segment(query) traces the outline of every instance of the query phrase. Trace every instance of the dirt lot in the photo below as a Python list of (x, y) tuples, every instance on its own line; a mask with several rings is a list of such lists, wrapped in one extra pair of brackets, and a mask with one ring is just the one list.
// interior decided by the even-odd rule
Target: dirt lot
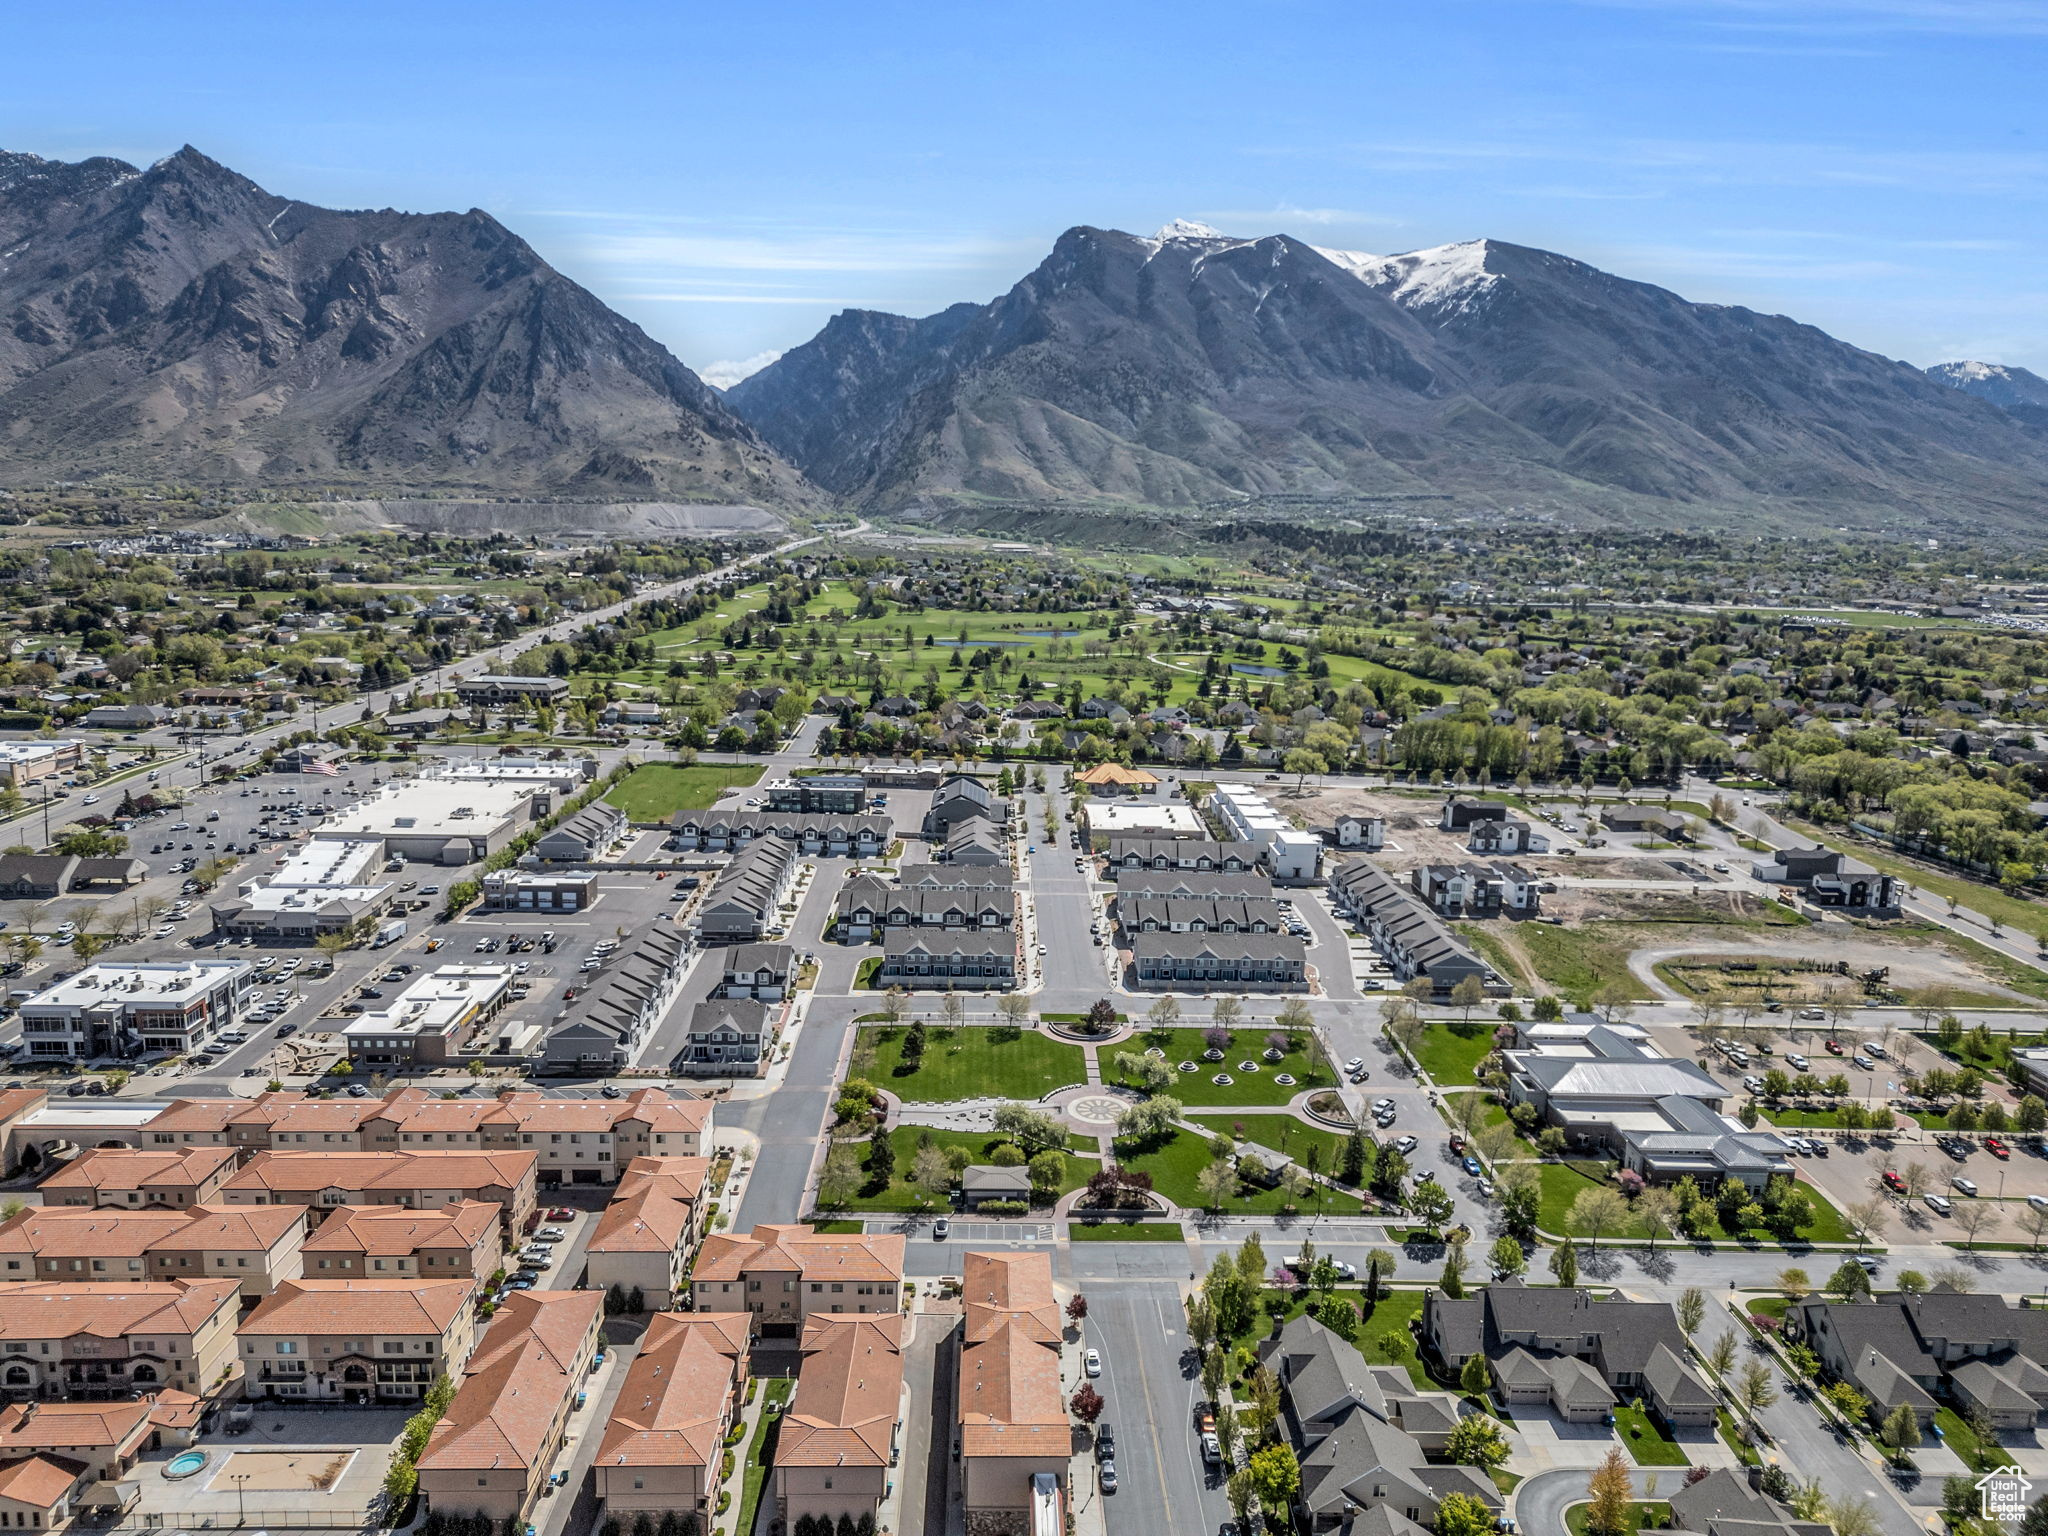
[[(1821, 929), (1782, 933), (1745, 933), (1737, 945), (1705, 934), (1697, 941), (1639, 950), (1631, 956), (1631, 970), (1660, 996), (1682, 998), (1708, 994), (1731, 1002), (1751, 988), (1768, 986), (1772, 996), (1786, 1002), (1818, 1000), (1828, 986), (1845, 986), (1860, 994), (1855, 974), (1882, 967), (1890, 971), (1885, 984), (1905, 995), (1926, 987), (1944, 987), (1990, 999), (2032, 1004), (2039, 999), (2007, 984), (1935, 938), (1894, 936), (1831, 926)], [(1822, 972), (1801, 973), (1771, 965), (1772, 961), (1829, 960), (1846, 962), (1852, 974), (1847, 978)], [(1727, 970), (1729, 964), (1758, 966), (1755, 971)]]

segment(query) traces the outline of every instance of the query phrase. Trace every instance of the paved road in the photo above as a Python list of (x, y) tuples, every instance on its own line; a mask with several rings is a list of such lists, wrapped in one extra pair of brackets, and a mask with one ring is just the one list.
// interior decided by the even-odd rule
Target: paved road
[[(1565, 1536), (1567, 1529), (1565, 1515), (1570, 1506), (1587, 1501), (1588, 1472), (1582, 1469), (1565, 1469), (1533, 1475), (1515, 1488), (1512, 1507), (1519, 1530), (1525, 1536)], [(1681, 1485), (1684, 1468), (1665, 1467), (1636, 1469), (1632, 1475), (1638, 1498), (1667, 1496), (1671, 1490)]]

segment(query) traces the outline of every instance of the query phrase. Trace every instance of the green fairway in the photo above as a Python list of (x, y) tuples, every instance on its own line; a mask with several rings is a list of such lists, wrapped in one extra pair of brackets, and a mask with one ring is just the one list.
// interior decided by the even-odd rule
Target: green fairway
[[(1281, 1062), (1271, 1064), (1264, 1059), (1267, 1029), (1243, 1028), (1236, 1030), (1222, 1062), (1205, 1061), (1205, 1028), (1181, 1027), (1168, 1030), (1147, 1029), (1121, 1049), (1135, 1055), (1156, 1044), (1163, 1047), (1168, 1066), (1175, 1069), (1174, 1080), (1164, 1091), (1188, 1106), (1280, 1105), (1310, 1088), (1329, 1086), (1335, 1080), (1312, 1036), (1304, 1032), (1297, 1036), (1301, 1048), (1290, 1050)], [(1098, 1054), (1105, 1080), (1114, 1080), (1114, 1050)], [(1217, 1084), (1211, 1080), (1219, 1073), (1233, 1078), (1230, 1084)], [(1292, 1075), (1297, 1081), (1287, 1085), (1274, 1081), (1279, 1075)], [(1194, 1064), (1193, 1072), (1176, 1070), (1182, 1061)], [(1252, 1062), (1252, 1071), (1242, 1068), (1245, 1062)]]
[(1086, 1081), (1085, 1054), (1080, 1046), (1057, 1042), (1031, 1030), (1017, 1031), (1004, 1026), (926, 1026), (926, 1045), (921, 1060), (907, 1064), (902, 1057), (911, 1026), (879, 1025), (858, 1030), (849, 1075), (866, 1078), (906, 1102), (934, 1103), (991, 1097), (1033, 1102), (1060, 1088), (1080, 1084)]
[(642, 765), (613, 787), (603, 798), (636, 822), (663, 822), (678, 811), (705, 809), (712, 805), (727, 787), (752, 787), (765, 770), (765, 764), (748, 762), (735, 764), (700, 763), (688, 766), (655, 763)]

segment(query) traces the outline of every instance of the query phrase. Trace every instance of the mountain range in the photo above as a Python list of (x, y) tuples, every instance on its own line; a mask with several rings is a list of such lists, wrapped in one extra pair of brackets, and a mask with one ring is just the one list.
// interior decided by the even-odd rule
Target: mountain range
[(1079, 226), (1001, 297), (916, 318), (855, 309), (721, 394), (487, 214), (327, 210), (276, 195), (189, 147), (145, 169), (106, 157), (70, 163), (0, 152), (0, 485), (104, 479), (215, 484), (372, 498), (538, 497), (580, 505), (826, 507), (893, 513), (1231, 509), (1273, 500), (1352, 508), (1413, 500), (1466, 515), (1550, 513), (1633, 525), (1755, 524), (2038, 533), (2048, 497), (2048, 382), (2020, 369), (1964, 361), (1921, 371), (1784, 317), (1699, 302), (1541, 250), (1486, 239), (1388, 257), (1322, 248), (1285, 234), (1243, 239), (1179, 220), (1149, 237)]
[(921, 319), (850, 310), (727, 395), (778, 450), (829, 491), (871, 510), (981, 502), (1231, 503), (1248, 497), (1367, 498), (1447, 494), (1463, 507), (1584, 512), (1668, 524), (1769, 513), (1775, 519), (1909, 529), (1925, 525), (2037, 528), (2048, 494), (2048, 435), (1992, 397), (1852, 346), (1788, 318), (1695, 302), (1552, 253), (1487, 239), (1385, 258), (1317, 247), (1284, 234), (1243, 240), (1179, 220), (1150, 238), (1086, 226), (1067, 231), (1037, 268), (991, 304), (960, 304)]
[(556, 270), (489, 214), (327, 210), (275, 195), (189, 147), (143, 170), (107, 157), (72, 164), (0, 152), (0, 484), (95, 478), (293, 487), (450, 488), (618, 499), (807, 504), (818, 497), (718, 396), (656, 342)]

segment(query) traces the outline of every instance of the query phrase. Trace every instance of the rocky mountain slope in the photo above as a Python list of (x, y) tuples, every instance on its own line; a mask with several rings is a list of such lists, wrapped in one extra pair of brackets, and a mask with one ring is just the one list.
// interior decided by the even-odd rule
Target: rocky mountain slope
[(71, 164), (0, 152), (0, 484), (94, 478), (244, 483), (280, 487), (442, 488), (610, 499), (805, 505), (817, 494), (689, 370), (486, 214), (325, 210), (275, 195), (189, 147), (145, 170), (106, 158)]
[(1972, 361), (1959, 361), (1935, 365), (1926, 370), (1929, 376), (1939, 382), (1985, 400), (2038, 427), (2048, 427), (2048, 381), (2027, 369)]
[(1177, 222), (1150, 239), (1093, 227), (1069, 230), (1035, 271), (988, 305), (961, 304), (922, 320), (850, 310), (726, 397), (776, 447), (822, 485), (874, 510), (997, 499), (1183, 506), (1269, 495), (1327, 497), (1450, 494), (1461, 504), (1690, 524), (1702, 516), (1891, 526), (2030, 526), (2048, 500), (2048, 435), (1971, 395), (1786, 318), (1700, 303), (1539, 250), (1484, 240), (1389, 258), (1319, 249), (1283, 234), (1247, 241)]

